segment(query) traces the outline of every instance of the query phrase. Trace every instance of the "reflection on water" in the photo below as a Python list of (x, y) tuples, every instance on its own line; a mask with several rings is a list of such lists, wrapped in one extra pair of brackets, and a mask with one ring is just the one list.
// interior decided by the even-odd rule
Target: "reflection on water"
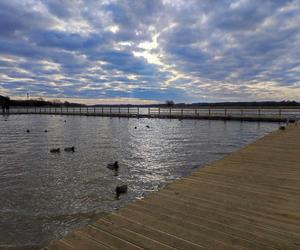
[[(189, 173), (195, 168), (216, 160), (277, 128), (279, 124), (265, 123), (232, 122), (197, 120), (181, 120), (137, 119), (98, 117), (24, 115), (22, 116), (0, 116), (0, 248), (26, 249), (26, 247), (47, 245), (50, 240), (57, 238), (85, 224), (94, 219), (103, 211), (110, 211), (160, 188), (167, 183)], [(115, 200), (114, 191), (116, 185), (127, 183), (130, 191), (119, 200)], [(75, 154), (62, 151), (59, 155), (49, 153), (50, 148), (59, 147), (63, 148), (73, 145), (77, 148)], [(119, 161), (120, 167), (118, 177), (106, 167), (107, 163)], [(26, 129), (30, 129), (30, 133), (26, 133)], [(45, 133), (46, 128), (49, 132)]]

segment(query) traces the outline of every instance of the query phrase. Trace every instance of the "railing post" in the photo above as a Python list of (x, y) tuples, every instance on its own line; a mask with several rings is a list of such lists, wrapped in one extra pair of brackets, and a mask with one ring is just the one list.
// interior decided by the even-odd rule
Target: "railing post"
[(197, 107), (195, 110), (195, 116), (198, 116), (197, 111)]
[(79, 110), (80, 112), (79, 113), (81, 114), (81, 106)]
[(89, 113), (88, 108), (87, 106), (87, 115)]
[(209, 118), (211, 115), (211, 109), (209, 107)]
[(96, 113), (96, 107), (94, 107), (94, 113)]
[(241, 117), (243, 117), (243, 109), (241, 109)]
[(127, 109), (128, 112), (127, 113), (129, 118), (129, 112), (130, 114), (129, 106)]
[(281, 109), (279, 109), (279, 118), (281, 118)]
[(104, 111), (103, 109), (103, 106), (101, 107), (102, 109), (102, 116)]
[(112, 109), (110, 105), (110, 117), (112, 113)]
[(137, 115), (139, 118), (139, 107), (137, 107)]
[(160, 106), (158, 109), (158, 114), (160, 117)]
[(258, 115), (260, 118), (261, 114), (261, 109), (259, 107), (258, 111)]
[(171, 108), (169, 108), (169, 115), (171, 119)]
[(73, 107), (73, 113), (75, 113), (75, 107)]
[(227, 109), (225, 107), (224, 114), (226, 118), (227, 115)]
[(148, 107), (148, 115), (150, 115), (150, 107)]
[(183, 116), (183, 108), (181, 108), (181, 116)]
[(118, 111), (119, 116), (120, 116), (121, 110), (120, 111), (120, 106), (119, 104)]

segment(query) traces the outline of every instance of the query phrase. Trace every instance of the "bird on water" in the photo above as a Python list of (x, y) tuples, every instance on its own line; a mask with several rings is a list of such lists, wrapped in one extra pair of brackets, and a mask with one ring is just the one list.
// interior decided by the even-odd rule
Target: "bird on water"
[(118, 161), (113, 162), (115, 163), (111, 163), (107, 165), (107, 167), (108, 169), (118, 171), (119, 167)]
[(287, 128), (284, 126), (280, 126), (279, 129), (281, 130), (285, 130)]
[(70, 152), (74, 153), (75, 152), (75, 148), (73, 145), (72, 147), (68, 147), (64, 148), (65, 153), (66, 152)]
[(60, 153), (60, 148), (52, 148), (54, 149), (50, 149), (50, 153)]
[(116, 194), (116, 199), (119, 199), (120, 195), (123, 194), (127, 193), (128, 187), (125, 183), (124, 185), (118, 186), (117, 186), (115, 190)]

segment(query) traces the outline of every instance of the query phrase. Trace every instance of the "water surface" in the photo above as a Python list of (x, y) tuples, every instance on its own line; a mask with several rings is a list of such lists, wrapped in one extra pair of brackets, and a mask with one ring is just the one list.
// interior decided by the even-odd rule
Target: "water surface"
[[(251, 142), (277, 128), (277, 123), (193, 120), (139, 119), (75, 116), (34, 115), (4, 116), (0, 115), (0, 249), (33, 249), (47, 245), (50, 241), (90, 222), (102, 211), (111, 211), (120, 207), (135, 199), (140, 198), (174, 180), (191, 173), (195, 168), (203, 166)], [(130, 191), (119, 200), (115, 200), (114, 191), (117, 184), (127, 183)], [(56, 147), (62, 148), (75, 145), (76, 153), (70, 153), (50, 154), (49, 149)], [(114, 176), (113, 172), (106, 168), (106, 164), (117, 160), (120, 164), (120, 170), (118, 176)], [(30, 133), (26, 133), (26, 129), (30, 129)], [(49, 132), (45, 133), (46, 128)]]

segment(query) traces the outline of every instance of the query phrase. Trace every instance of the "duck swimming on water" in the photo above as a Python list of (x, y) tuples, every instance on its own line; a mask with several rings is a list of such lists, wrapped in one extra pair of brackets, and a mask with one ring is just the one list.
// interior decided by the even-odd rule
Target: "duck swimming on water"
[(107, 165), (107, 168), (113, 170), (118, 171), (119, 167), (118, 161), (113, 162), (115, 163), (111, 163)]
[(280, 126), (279, 129), (281, 130), (285, 130), (287, 128), (284, 126)]
[(72, 147), (68, 147), (64, 148), (65, 153), (66, 152), (70, 152), (74, 153), (75, 152), (75, 148), (73, 145)]
[(52, 148), (54, 149), (50, 149), (50, 153), (60, 153), (60, 148)]
[(117, 186), (115, 190), (116, 194), (116, 199), (119, 199), (120, 195), (123, 194), (127, 193), (128, 187), (126, 184), (125, 185)]

